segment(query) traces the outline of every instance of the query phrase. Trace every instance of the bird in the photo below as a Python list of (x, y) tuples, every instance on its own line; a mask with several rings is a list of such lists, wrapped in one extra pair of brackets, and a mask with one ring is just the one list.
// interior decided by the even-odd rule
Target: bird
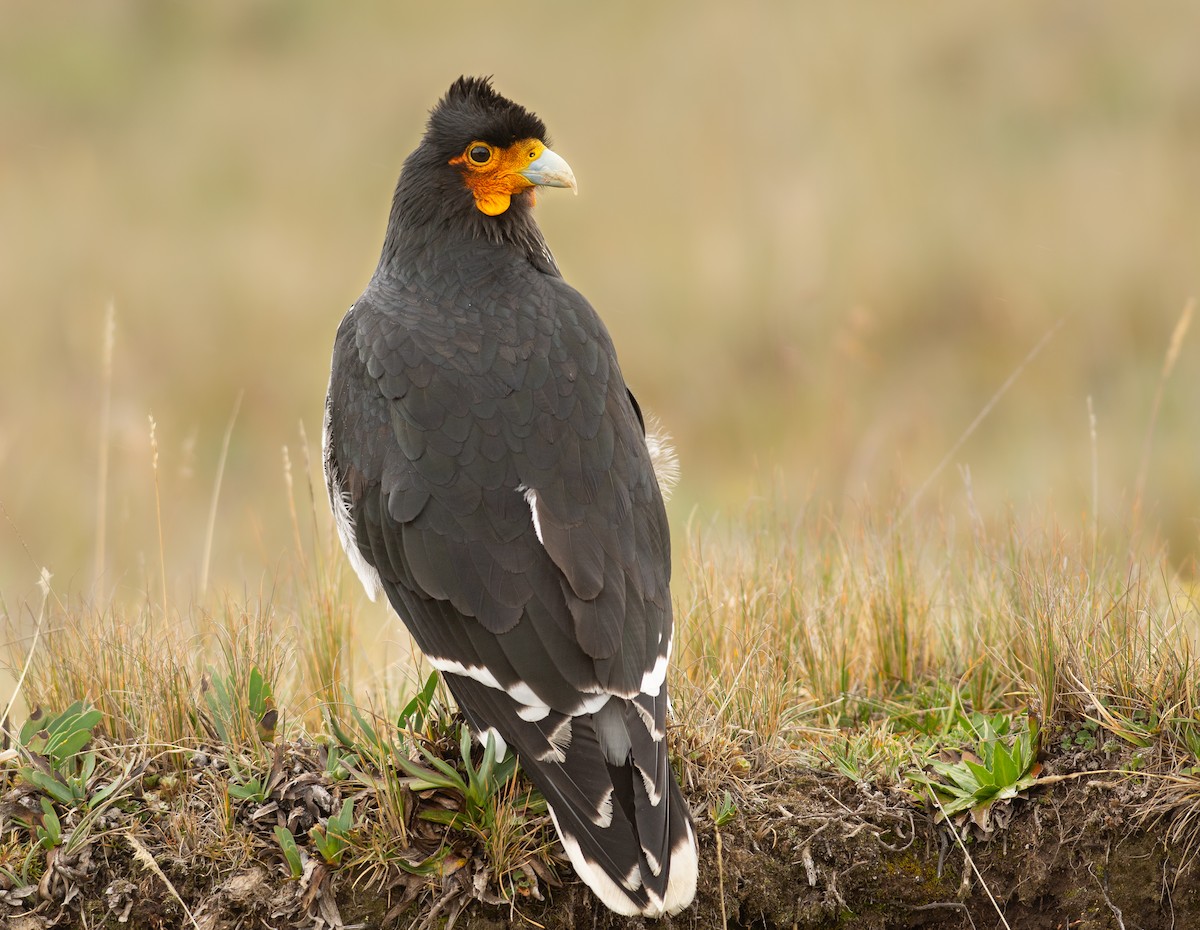
[(532, 213), (539, 188), (579, 188), (568, 162), (550, 148), (545, 125), (537, 115), (498, 93), (490, 78), (458, 77), (431, 110), (421, 141), (405, 160), (394, 192), (378, 266), (336, 330), (324, 417), (323, 463), (336, 530), (351, 565), (373, 601), (381, 590), (451, 694), (478, 740), (493, 740), (500, 756), (511, 750), (546, 801), (555, 829), (576, 872), (608, 908), (620, 914), (656, 917), (682, 911), (695, 897), (699, 852), (691, 814), (667, 758), (666, 727), (673, 626), (669, 526), (638, 403), (624, 381), (611, 336), (592, 305), (564, 279)]

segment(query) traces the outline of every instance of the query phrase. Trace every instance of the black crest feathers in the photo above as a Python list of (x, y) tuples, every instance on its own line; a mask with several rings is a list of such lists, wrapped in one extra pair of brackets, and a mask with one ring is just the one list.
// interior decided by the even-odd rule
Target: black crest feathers
[(426, 140), (440, 147), (443, 142), (453, 151), (476, 139), (502, 148), (521, 140), (535, 138), (549, 145), (545, 124), (534, 113), (506, 98), (495, 90), (489, 77), (472, 77), (460, 76), (431, 111), (427, 127)]

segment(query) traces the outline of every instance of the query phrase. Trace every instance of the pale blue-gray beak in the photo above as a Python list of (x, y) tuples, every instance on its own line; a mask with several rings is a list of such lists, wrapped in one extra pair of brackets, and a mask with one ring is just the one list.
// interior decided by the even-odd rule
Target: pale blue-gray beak
[(544, 148), (539, 157), (519, 173), (530, 182), (539, 186), (569, 188), (578, 193), (577, 183), (571, 168), (565, 160), (548, 148)]

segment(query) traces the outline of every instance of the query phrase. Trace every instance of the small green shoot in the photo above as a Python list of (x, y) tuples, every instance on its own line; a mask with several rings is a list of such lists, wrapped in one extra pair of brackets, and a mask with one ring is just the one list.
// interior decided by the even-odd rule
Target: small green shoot
[(1086, 718), (1075, 728), (1067, 729), (1063, 734), (1060, 742), (1060, 746), (1063, 752), (1067, 753), (1080, 750), (1090, 752), (1095, 750), (1099, 745), (1100, 724), (1095, 719)]
[(1200, 729), (1192, 719), (1178, 720), (1172, 730), (1176, 740), (1185, 754), (1184, 764), (1180, 774), (1189, 775), (1200, 775)]
[(61, 823), (54, 809), (51, 801), (45, 797), (40, 798), (43, 815), (43, 823), (35, 828), (35, 833), (39, 846), (47, 851), (63, 844)]
[(243, 769), (235, 758), (233, 753), (227, 754), (226, 761), (229, 767), (228, 792), (231, 797), (240, 800), (263, 804), (270, 800), (280, 786), (283, 779), (284, 762), (282, 744), (276, 744), (273, 752), (274, 758), (270, 766), (264, 770)]
[(201, 680), (201, 694), (209, 713), (202, 718), (214, 737), (224, 744), (230, 746), (251, 741), (251, 734), (246, 722), (253, 723), (254, 733), (263, 743), (273, 741), (278, 718), (272, 687), (255, 665), (250, 669), (243, 692), (239, 687), (234, 675), (221, 675), (212, 671)]
[(284, 826), (276, 825), (274, 829), (274, 834), (280, 846), (287, 864), (290, 877), (297, 880), (303, 876), (303, 863), (301, 854), (291, 830)]
[(353, 799), (346, 799), (338, 813), (329, 817), (324, 825), (320, 824), (314, 825), (309, 832), (309, 837), (325, 862), (333, 866), (339, 865), (343, 855), (349, 845), (349, 834), (353, 825)]
[(720, 828), (725, 826), (737, 816), (738, 809), (729, 790), (725, 790), (723, 796), (710, 811), (711, 816), (715, 827)]
[(268, 796), (262, 781), (255, 776), (241, 782), (230, 781), (228, 790), (230, 796), (237, 800), (248, 801), (257, 804), (262, 804), (266, 803)]
[(330, 710), (326, 709), (326, 720), (329, 730), (341, 746), (352, 751), (366, 760), (372, 767), (380, 769), (386, 767), (397, 753), (397, 748), (389, 733), (379, 726), (373, 715), (365, 713), (353, 702), (346, 702), (349, 708), (353, 726), (344, 725)]
[(60, 714), (47, 717), (38, 709), (21, 728), (18, 740), (31, 764), (21, 767), (17, 772), (24, 780), (60, 803), (73, 806), (85, 805), (88, 799), (88, 785), (97, 765), (96, 752), (83, 750), (92, 739), (92, 731), (104, 716), (96, 708), (86, 708), (82, 701), (76, 701)]
[(429, 716), (439, 678), (435, 670), (429, 676), (420, 690), (405, 706), (398, 715), (398, 728), (414, 731), (420, 731), (424, 728)]
[(348, 751), (336, 743), (330, 743), (327, 748), (324, 770), (327, 777), (333, 781), (342, 781), (349, 777), (353, 774), (353, 769), (359, 765), (359, 757), (357, 753)]

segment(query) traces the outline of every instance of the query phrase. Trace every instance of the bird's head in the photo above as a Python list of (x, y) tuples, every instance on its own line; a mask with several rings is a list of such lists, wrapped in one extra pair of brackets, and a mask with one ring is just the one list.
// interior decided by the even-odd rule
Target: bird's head
[(489, 216), (497, 216), (509, 209), (513, 197), (526, 193), (531, 199), (536, 186), (578, 188), (568, 163), (549, 148), (545, 126), (537, 116), (496, 92), (487, 78), (458, 78), (431, 114), (424, 144), (435, 147), (451, 169), (457, 172), (479, 211)]
[(487, 78), (460, 77), (432, 110), (424, 138), (405, 169), (421, 167), (420, 174), (433, 183), (435, 174), (438, 188), (460, 202), (491, 218), (507, 212), (515, 199), (532, 204), (535, 187), (568, 187), (577, 191), (576, 181), (568, 163), (548, 147), (545, 124), (534, 114), (498, 93)]
[(516, 245), (535, 261), (554, 266), (531, 212), (537, 187), (577, 187), (569, 165), (549, 148), (545, 124), (534, 114), (498, 93), (487, 78), (460, 77), (431, 111), (423, 139), (406, 160), (395, 192), (381, 259), (381, 268), (394, 268), (396, 260), (410, 248), (424, 249), (431, 240), (443, 245), (455, 238)]

